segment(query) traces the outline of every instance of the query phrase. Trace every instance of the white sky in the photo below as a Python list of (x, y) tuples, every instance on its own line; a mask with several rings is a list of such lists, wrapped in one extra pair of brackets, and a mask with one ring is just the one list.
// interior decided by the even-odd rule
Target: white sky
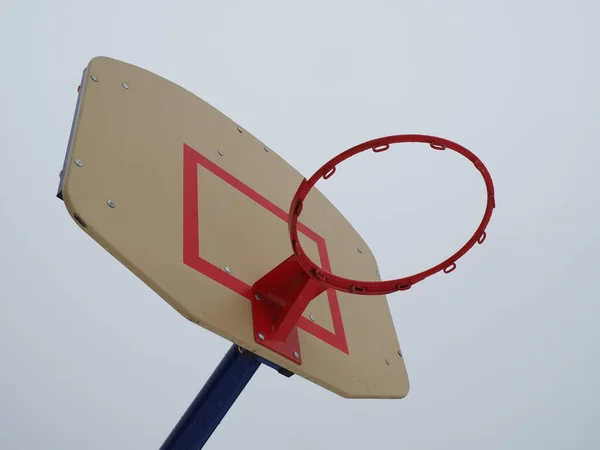
[[(590, 449), (599, 445), (599, 296), (594, 277), (600, 245), (597, 130), (600, 116), (598, 5), (594, 1), (414, 2), (306, 1), (291, 7), (285, 2), (129, 1), (1, 1), (0, 6), (0, 163), (3, 170), (0, 191), (0, 449), (157, 449), (229, 347), (229, 343), (185, 320), (74, 225), (55, 193), (69, 133), (81, 72), (92, 56), (109, 56), (144, 67), (191, 90), (249, 130), (308, 176), (326, 160), (355, 143), (383, 135), (416, 132), (442, 136), (465, 145), (481, 157), (495, 179), (497, 204), (485, 244), (468, 253), (452, 275), (439, 275), (389, 299), (411, 382), (409, 397), (398, 401), (344, 400), (299, 377), (288, 379), (263, 366), (205, 448), (287, 449)], [(457, 154), (430, 152), (426, 146), (398, 147), (381, 155), (367, 154), (346, 163), (327, 184), (318, 185), (360, 231), (377, 256), (384, 278), (405, 275), (438, 262), (468, 239), (483, 212), (484, 190), (478, 172)]]

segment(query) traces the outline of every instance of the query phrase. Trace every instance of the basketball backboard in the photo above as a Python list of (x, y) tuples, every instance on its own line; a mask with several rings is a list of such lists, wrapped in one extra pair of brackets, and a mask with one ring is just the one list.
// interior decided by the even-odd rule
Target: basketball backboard
[[(368, 299), (329, 288), (310, 303), (287, 340), (297, 357), (258, 342), (253, 325), (253, 302), (258, 301), (250, 290), (253, 284), (291, 255), (287, 221), (290, 202), (304, 177), (269, 147), (197, 96), (163, 78), (138, 67), (103, 56), (92, 60), (84, 72), (59, 192), (69, 212), (82, 229), (187, 319), (278, 365), (346, 398), (403, 398), (409, 391), (408, 377), (386, 297), (379, 294)], [(341, 213), (315, 188), (307, 197), (298, 228), (302, 248), (326, 270), (365, 280), (378, 280), (378, 267), (371, 250)]]

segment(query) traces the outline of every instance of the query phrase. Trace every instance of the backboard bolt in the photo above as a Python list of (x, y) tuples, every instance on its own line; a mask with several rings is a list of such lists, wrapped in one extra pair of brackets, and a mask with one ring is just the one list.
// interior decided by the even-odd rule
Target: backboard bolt
[(129, 89), (129, 87), (127, 83), (125, 82), (123, 82), (122, 85), (123, 88), (128, 89)]
[(243, 131), (241, 127), (237, 127), (237, 129), (239, 132), (240, 133), (244, 132)]
[(401, 358), (402, 357), (402, 353), (401, 350), (398, 350), (398, 354)]
[(224, 153), (220, 150), (218, 150), (218, 154), (221, 156), (224, 156)]
[(83, 162), (81, 160), (77, 159), (74, 162), (76, 166), (81, 167), (83, 167)]
[(269, 152), (269, 150), (265, 145), (264, 150), (265, 152)]
[(110, 200), (108, 200), (107, 203), (109, 207), (114, 208), (115, 208), (116, 205), (115, 205), (114, 201)]
[(265, 338), (265, 337), (262, 333), (258, 333), (258, 337), (260, 340), (264, 340)]
[(94, 75), (91, 75), (91, 77), (92, 81), (97, 82), (98, 82), (98, 78)]
[(229, 266), (225, 266), (225, 271), (230, 274), (232, 273), (231, 268)]
[(314, 315), (310, 314), (310, 320), (314, 322), (316, 320)]
[(299, 354), (296, 350), (293, 354), (293, 355), (295, 358), (299, 358)]
[(362, 255), (362, 249), (361, 248), (357, 248), (358, 253), (361, 253)]
[(390, 362), (386, 357), (385, 361), (388, 366), (390, 365)]
[(254, 298), (258, 301), (262, 300), (261, 299), (261, 296), (259, 294), (255, 294)]

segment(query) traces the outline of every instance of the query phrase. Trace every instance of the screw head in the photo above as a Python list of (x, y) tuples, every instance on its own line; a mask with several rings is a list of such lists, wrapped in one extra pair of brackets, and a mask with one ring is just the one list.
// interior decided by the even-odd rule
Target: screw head
[(299, 358), (300, 355), (299, 354), (297, 351), (294, 351), (293, 355), (295, 358)]
[(380, 273), (377, 269), (376, 274), (379, 278), (380, 277)]
[(311, 313), (309, 317), (310, 319), (310, 320), (314, 322), (316, 320), (314, 315), (312, 314)]
[(229, 266), (225, 266), (225, 271), (230, 274), (232, 273), (232, 271), (230, 267)]
[(97, 82), (98, 82), (98, 78), (94, 75), (91, 75), (91, 77), (92, 81)]
[(129, 85), (125, 82), (123, 82), (122, 85), (123, 88), (128, 89), (129, 89)]
[(265, 337), (262, 333), (258, 333), (258, 337), (260, 340), (264, 340), (265, 338)]
[(112, 200), (108, 200), (107, 203), (108, 206), (112, 208), (115, 208), (116, 205), (114, 201)]
[(402, 353), (401, 350), (398, 350), (398, 354), (401, 358), (402, 357)]
[(221, 156), (224, 156), (224, 153), (220, 150), (218, 150), (218, 154)]
[(81, 160), (77, 159), (74, 162), (76, 166), (81, 167), (83, 167), (83, 162)]
[(264, 150), (265, 152), (269, 152), (269, 150), (265, 145)]
[(358, 253), (361, 253), (362, 255), (363, 252), (361, 248), (357, 248)]
[(254, 298), (258, 301), (262, 300), (261, 299), (261, 296), (259, 294), (255, 294)]
[(386, 357), (385, 362), (389, 367), (390, 363), (390, 362)]
[(240, 133), (244, 132), (243, 131), (241, 127), (237, 127), (238, 132)]

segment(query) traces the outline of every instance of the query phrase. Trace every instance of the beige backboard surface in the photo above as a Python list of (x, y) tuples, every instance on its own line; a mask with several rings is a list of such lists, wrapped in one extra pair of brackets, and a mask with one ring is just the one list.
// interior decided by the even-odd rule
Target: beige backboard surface
[[(272, 149), (194, 94), (147, 70), (109, 58), (94, 58), (84, 72), (60, 190), (68, 211), (81, 228), (187, 319), (341, 396), (359, 398), (402, 398), (408, 394), (409, 382), (386, 296), (365, 297), (329, 290), (312, 301), (298, 324), (302, 361), (300, 365), (254, 342), (250, 290), (252, 284), (292, 254), (286, 224), (289, 204), (303, 177)], [(377, 280), (378, 267), (372, 252), (346, 219), (316, 188), (308, 196), (302, 214), (302, 245), (313, 260), (328, 265), (334, 273), (356, 279)], [(315, 169), (324, 162), (315, 160)]]

